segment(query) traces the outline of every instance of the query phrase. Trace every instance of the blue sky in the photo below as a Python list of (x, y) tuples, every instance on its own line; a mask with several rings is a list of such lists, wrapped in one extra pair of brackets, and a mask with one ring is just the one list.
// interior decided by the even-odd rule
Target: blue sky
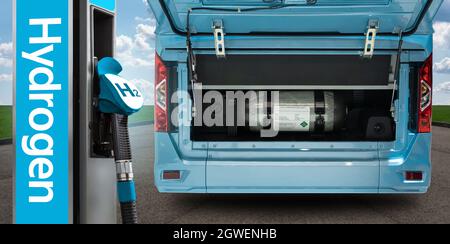
[(124, 67), (123, 76), (134, 81), (144, 94), (146, 104), (153, 104), (153, 91), (154, 69), (155, 37), (154, 33), (156, 25), (156, 21), (144, 0), (117, 0), (118, 5), (116, 49), (116, 56)]
[[(143, 0), (117, 0), (118, 6), (116, 52), (117, 57), (125, 67), (123, 76), (133, 80), (143, 91), (147, 95), (146, 104), (152, 103), (153, 91), (154, 63), (154, 32), (156, 23)], [(435, 46), (434, 55), (435, 69), (434, 89), (435, 95), (434, 100), (435, 104), (450, 104), (450, 0), (444, 0), (444, 3), (437, 16), (434, 26), (436, 31), (435, 37)], [(12, 104), (12, 53), (11, 34), (12, 26), (11, 22), (12, 16), (12, 8), (11, 4), (12, 0), (1, 0), (0, 11), (0, 85), (3, 87), (0, 90), (0, 104)]]
[(0, 104), (12, 104), (12, 46), (11, 40), (12, 32), (12, 4), (11, 0), (1, 0), (2, 2), (0, 6), (0, 84), (2, 88), (0, 90)]

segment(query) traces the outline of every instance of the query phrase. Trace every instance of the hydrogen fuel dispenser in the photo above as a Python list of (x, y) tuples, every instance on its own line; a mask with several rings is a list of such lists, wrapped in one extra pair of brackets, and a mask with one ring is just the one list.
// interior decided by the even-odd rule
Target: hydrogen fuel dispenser
[[(117, 199), (121, 200), (122, 214), (131, 214), (127, 222), (136, 222), (134, 184), (129, 180), (133, 177), (127, 125), (127, 116), (138, 110), (143, 101), (136, 87), (118, 75), (121, 70), (120, 64), (114, 60), (116, 5), (115, 0), (14, 0), (14, 47), (15, 51), (14, 100), (15, 192), (14, 223), (117, 223)], [(131, 106), (126, 97), (127, 93), (132, 99)], [(111, 86), (106, 86), (102, 81), (111, 82)]]
[[(79, 145), (78, 151), (80, 155), (78, 169), (78, 184), (80, 188), (75, 194), (79, 194), (79, 222), (84, 223), (116, 223), (116, 205), (111, 203), (116, 201), (115, 174), (115, 169), (111, 154), (106, 153), (112, 149), (109, 138), (102, 138), (108, 129), (102, 114), (96, 109), (99, 90), (98, 77), (96, 73), (97, 61), (105, 57), (114, 57), (115, 19), (115, 9), (103, 7), (94, 1), (82, 0), (79, 5), (79, 58), (75, 63), (79, 63), (79, 83), (74, 88), (74, 92), (78, 93), (79, 100), (78, 117), (78, 124), (74, 124), (74, 133), (79, 133), (79, 142), (74, 144)], [(75, 70), (74, 77), (78, 76)]]

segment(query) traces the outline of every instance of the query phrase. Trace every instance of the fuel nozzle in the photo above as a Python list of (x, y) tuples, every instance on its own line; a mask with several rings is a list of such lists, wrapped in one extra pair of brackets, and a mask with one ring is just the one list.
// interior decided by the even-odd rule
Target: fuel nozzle
[(98, 62), (97, 69), (100, 85), (100, 91), (98, 105), (100, 112), (107, 114), (111, 114), (111, 121), (113, 148), (116, 169), (118, 196), (121, 208), (122, 220), (123, 224), (138, 224), (138, 218), (136, 204), (136, 197), (133, 168), (129, 133), (128, 128), (128, 116), (139, 111), (142, 108), (144, 100), (138, 88), (131, 82), (123, 78), (119, 75), (123, 68), (118, 61), (113, 58), (106, 57)]

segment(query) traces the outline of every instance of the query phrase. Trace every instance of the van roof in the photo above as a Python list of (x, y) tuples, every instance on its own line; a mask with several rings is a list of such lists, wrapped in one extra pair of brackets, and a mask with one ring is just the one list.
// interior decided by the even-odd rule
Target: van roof
[(341, 34), (360, 34), (365, 33), (370, 25), (377, 25), (379, 34), (395, 34), (401, 31), (405, 34), (413, 34), (422, 21), (432, 21), (443, 0), (158, 0), (165, 14), (169, 19), (172, 29), (179, 34), (185, 34), (189, 15), (190, 29), (194, 34), (207, 34), (212, 33), (214, 24), (221, 23), (227, 34)]

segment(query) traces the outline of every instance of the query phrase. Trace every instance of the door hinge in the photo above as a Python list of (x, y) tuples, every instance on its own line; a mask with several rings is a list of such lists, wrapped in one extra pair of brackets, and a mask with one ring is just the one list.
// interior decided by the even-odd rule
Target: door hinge
[(223, 21), (221, 20), (215, 20), (213, 23), (213, 28), (215, 44), (215, 49), (217, 58), (224, 58), (226, 57), (225, 38), (225, 34), (223, 26)]
[(363, 58), (366, 58), (370, 59), (373, 57), (375, 48), (377, 33), (379, 28), (379, 24), (378, 20), (369, 20), (369, 23), (367, 28), (365, 44), (363, 54), (362, 53)]

